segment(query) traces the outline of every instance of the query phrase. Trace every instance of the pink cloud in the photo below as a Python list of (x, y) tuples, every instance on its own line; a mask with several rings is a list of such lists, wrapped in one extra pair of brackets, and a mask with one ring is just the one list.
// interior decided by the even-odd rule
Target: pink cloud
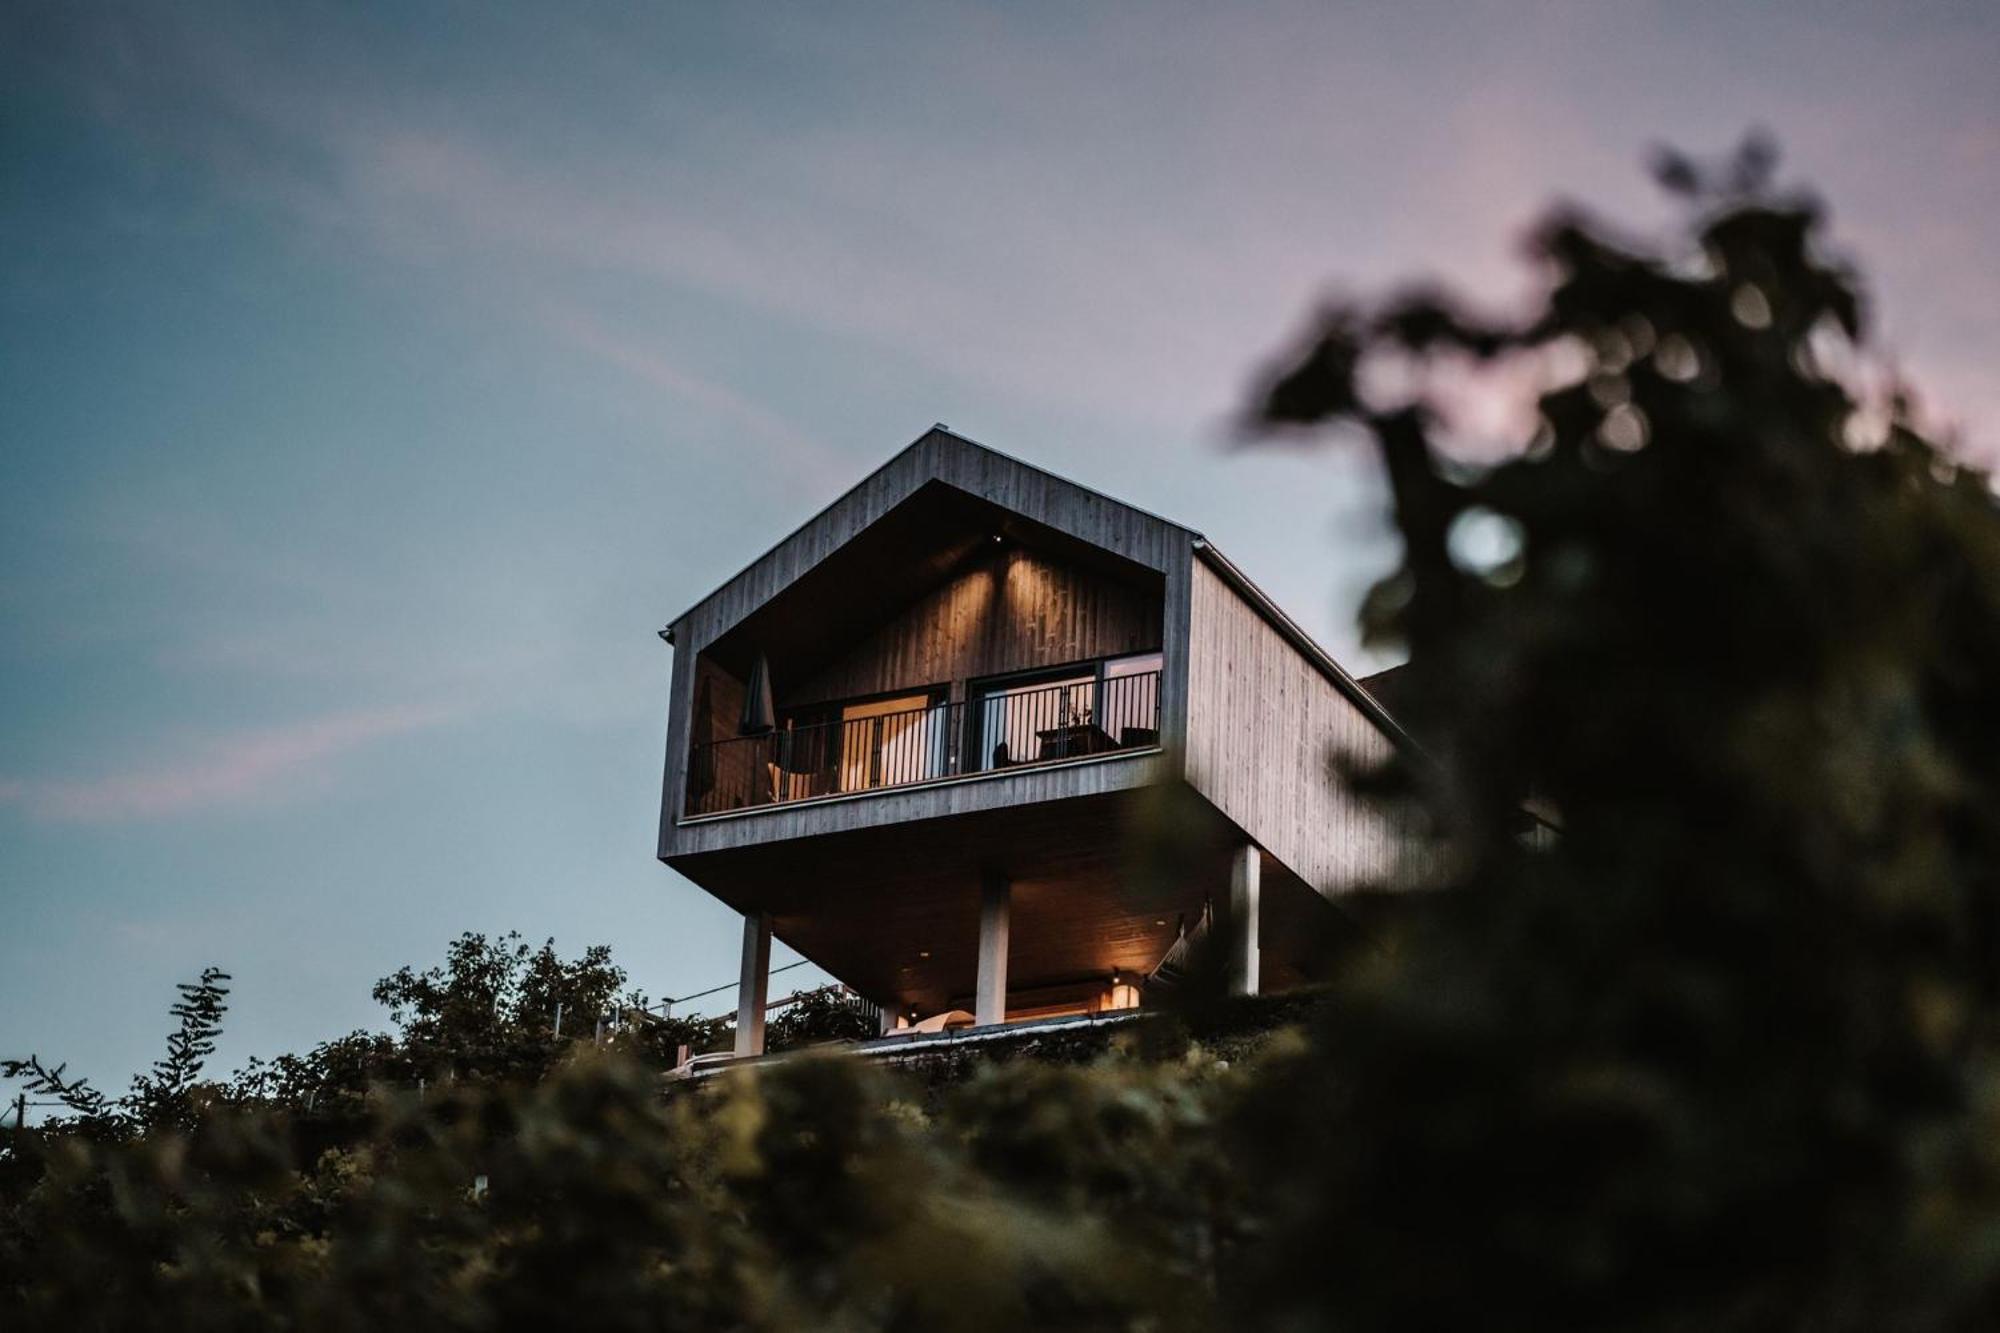
[(185, 755), (162, 763), (80, 779), (0, 779), (0, 806), (19, 806), (38, 819), (54, 822), (95, 823), (154, 818), (252, 804), (277, 796), (322, 773), (329, 761), (371, 742), (435, 725), (447, 716), (442, 710), (413, 707), (396, 707), (342, 713), (212, 738)]

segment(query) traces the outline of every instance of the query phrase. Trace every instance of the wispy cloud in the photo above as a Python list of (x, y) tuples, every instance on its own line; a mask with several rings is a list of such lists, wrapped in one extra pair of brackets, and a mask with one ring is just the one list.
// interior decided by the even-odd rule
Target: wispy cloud
[(688, 404), (703, 409), (780, 452), (785, 466), (805, 469), (823, 483), (839, 480), (850, 470), (853, 462), (782, 416), (729, 387), (692, 372), (661, 351), (633, 337), (618, 332), (577, 310), (555, 309), (547, 315), (548, 326), (563, 341)]
[[(670, 21), (550, 35), (544, 79), (504, 91), (456, 84), (447, 98), (368, 45), (368, 30), (315, 15), (312, 67), (298, 65), (295, 24), (248, 9), (229, 25), (129, 17), (88, 32), (93, 97), (134, 132), (179, 136), (228, 181), (310, 229), (415, 263), (466, 265), (475, 291), (499, 284), (579, 294), (607, 274), (666, 309), (690, 291), (786, 326), (881, 349), (902, 368), (926, 367), (1011, 400), (1181, 431), (1234, 407), (1245, 360), (1327, 274), (1380, 278), (1419, 265), (1498, 296), (1527, 278), (1504, 241), (1555, 190), (1625, 205), (1650, 198), (1634, 160), (1654, 136), (1732, 137), (1753, 121), (1769, 122), (1837, 192), (1844, 224), (1887, 232), (1884, 289), (1907, 315), (1888, 329), (1948, 396), (1984, 416), (1978, 377), (1953, 361), (1958, 328), (1988, 308), (1975, 284), (1937, 280), (1935, 254), (1973, 272), (1991, 255), (1982, 219), (1996, 187), (1994, 134), (1980, 45), (1921, 22), (1835, 32), (1711, 16), (1707, 36), (1665, 32), (1653, 7), (1546, 4), (1444, 42), (1419, 13), (1369, 24), (1365, 42), (1313, 7), (1275, 6), (1252, 22), (1189, 10), (1169, 25), (1101, 15), (1057, 23), (1008, 23), (981, 6), (921, 5), (875, 25), (828, 19), (811, 7), (737, 28), (703, 77), (671, 59), (701, 26)], [(1827, 99), (1816, 81), (1729, 79), (1711, 58), (1716, 48), (1752, 55), (1779, 37), (1802, 46), (1826, 87), (1880, 70), (1885, 88), (1924, 87), (1925, 137), (1912, 134), (1913, 109), (1893, 99)], [(724, 58), (842, 85), (855, 100), (829, 116), (803, 87), (787, 98)], [(599, 351), (663, 386), (676, 376), (615, 336)], [(682, 380), (673, 391), (730, 421), (759, 405), (704, 395)], [(1914, 221), (1896, 199), (1914, 199), (1943, 244), (1897, 246)], [(1568, 69), (1547, 59), (1553, 44), (1607, 55)]]
[(69, 823), (103, 823), (150, 819), (247, 806), (283, 797), (326, 775), (327, 767), (339, 757), (376, 741), (436, 725), (449, 715), (442, 709), (408, 706), (345, 712), (211, 738), (168, 760), (86, 778), (0, 778), (0, 807), (19, 807), (38, 820)]

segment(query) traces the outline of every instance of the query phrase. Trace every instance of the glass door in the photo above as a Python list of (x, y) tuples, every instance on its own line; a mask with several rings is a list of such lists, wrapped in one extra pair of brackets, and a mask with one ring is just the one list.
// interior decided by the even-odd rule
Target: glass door
[(977, 743), (971, 757), (980, 768), (995, 769), (1084, 753), (1095, 709), (1097, 678), (1095, 669), (1073, 670), (1013, 682), (988, 684), (977, 689)]
[(927, 692), (844, 706), (841, 713), (842, 735), (839, 791), (857, 791), (921, 781), (938, 774), (933, 769), (937, 745), (929, 733), (943, 729), (933, 723), (932, 695)]

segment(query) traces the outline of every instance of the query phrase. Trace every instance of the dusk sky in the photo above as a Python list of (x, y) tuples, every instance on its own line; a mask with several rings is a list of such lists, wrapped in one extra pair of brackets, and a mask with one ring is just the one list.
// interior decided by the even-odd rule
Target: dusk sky
[(1393, 558), (1363, 458), (1226, 449), (1228, 416), (1320, 295), (1434, 273), (1491, 302), (1526, 291), (1521, 231), (1551, 199), (1578, 198), (1642, 231), (1667, 217), (1641, 166), (1657, 142), (1715, 154), (1762, 126), (1832, 206), (1837, 240), (1869, 275), (1884, 345), (1975, 455), (2000, 453), (2000, 5), (1991, 4), (824, 5), (82, 5), (9, 2), (0, 31), (0, 1056), (37, 1051), (115, 1091), (160, 1052), (173, 985), (214, 961), (236, 976), (220, 1070), (385, 1020), (368, 986), (468, 929), (609, 945), (639, 986), (673, 996), (734, 980), (737, 919), (653, 860), (670, 654), (654, 631), (935, 422), (1204, 531), (1352, 668), (1374, 667), (1351, 625), (1360, 594)]

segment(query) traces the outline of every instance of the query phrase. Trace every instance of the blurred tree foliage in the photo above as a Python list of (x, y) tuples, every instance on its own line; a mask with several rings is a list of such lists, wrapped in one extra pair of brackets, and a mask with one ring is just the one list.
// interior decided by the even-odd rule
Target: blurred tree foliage
[[(1367, 603), (1366, 630), (1410, 652), (1397, 697), (1429, 757), (1406, 756), (1379, 785), (1429, 824), (1444, 849), (1440, 889), (1393, 923), (1376, 964), (1350, 974), (1316, 1035), (1322, 1053), (1275, 1077), (1245, 1122), (1244, 1154), (1272, 1211), (1256, 1264), (1270, 1313), (1310, 1321), (1332, 1311), (1344, 1327), (1993, 1327), (1997, 1227), (1994, 1050), (2000, 800), (2000, 531), (1991, 481), (1922, 437), (1910, 404), (1892, 391), (1867, 397), (1861, 297), (1851, 273), (1825, 253), (1818, 207), (1770, 188), (1771, 152), (1755, 143), (1718, 170), (1667, 155), (1658, 174), (1691, 213), (1688, 235), (1658, 249), (1618, 241), (1578, 214), (1558, 213), (1533, 238), (1552, 283), (1542, 307), (1520, 323), (1478, 320), (1429, 292), (1329, 313), (1315, 338), (1270, 380), (1257, 412), (1264, 428), (1328, 428), (1377, 448), (1391, 483), (1404, 563)], [(1464, 463), (1444, 389), (1478, 370), (1547, 380), (1525, 450), (1492, 467)], [(1517, 812), (1532, 804), (1561, 834), (1523, 839)]]
[[(1412, 864), (1430, 883), (1355, 901), (1377, 937), (1301, 1022), (1219, 1059), (1199, 1045), (1145, 1038), (1084, 1065), (1047, 1057), (973, 1067), (927, 1089), (855, 1060), (808, 1056), (669, 1091), (657, 1072), (693, 1030), (632, 1027), (610, 1042), (556, 1040), (554, 1004), (589, 1024), (625, 982), (600, 950), (573, 961), (467, 935), (439, 968), (383, 980), (397, 1035), (354, 1034), (202, 1094), (185, 1064), (156, 1073), (162, 1099), (82, 1100), (67, 1127), (21, 1133), (0, 1165), (0, 1299), (19, 1327), (871, 1328), (1983, 1328), (1995, 1325), (2000, 1221), (1994, 1027), (2000, 1001), (2000, 520), (1988, 480), (1924, 437), (1906, 400), (1874, 386), (1857, 282), (1825, 252), (1819, 209), (1770, 187), (1771, 155), (1756, 145), (1718, 170), (1667, 157), (1659, 174), (1687, 209), (1683, 233), (1641, 244), (1572, 212), (1551, 217), (1532, 242), (1550, 280), (1538, 308), (1516, 319), (1479, 318), (1431, 291), (1333, 311), (1262, 388), (1252, 417), (1259, 432), (1318, 432), (1380, 451), (1406, 555), (1368, 601), (1367, 631), (1409, 651), (1396, 706), (1424, 747), (1356, 780), (1430, 837)], [(1460, 414), (1466, 383), (1500, 385), (1533, 404), (1511, 449), (1474, 461)], [(795, 1021), (850, 1022), (830, 1001)], [(1524, 832), (1524, 808), (1559, 832)]]

